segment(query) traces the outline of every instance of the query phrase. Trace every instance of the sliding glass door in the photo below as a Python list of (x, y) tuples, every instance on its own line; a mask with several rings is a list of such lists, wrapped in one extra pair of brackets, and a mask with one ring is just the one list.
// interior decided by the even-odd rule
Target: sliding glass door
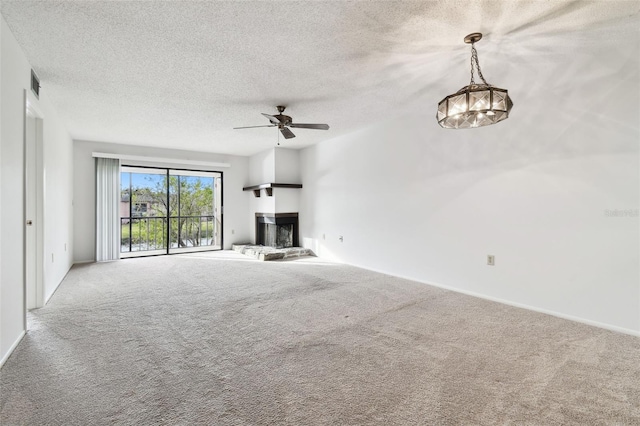
[(221, 177), (219, 173), (169, 170), (169, 194), (170, 242), (169, 253), (189, 251), (195, 251), (221, 249), (222, 244), (221, 207)]
[(129, 257), (133, 255), (150, 255), (167, 253), (167, 180), (167, 170), (163, 169), (121, 167), (121, 189), (120, 212), (121, 238), (121, 257)]
[(218, 250), (222, 248), (222, 174), (217, 172), (207, 172), (152, 168), (132, 167), (121, 167), (121, 195), (120, 210), (121, 232), (121, 257), (128, 257), (209, 250)]

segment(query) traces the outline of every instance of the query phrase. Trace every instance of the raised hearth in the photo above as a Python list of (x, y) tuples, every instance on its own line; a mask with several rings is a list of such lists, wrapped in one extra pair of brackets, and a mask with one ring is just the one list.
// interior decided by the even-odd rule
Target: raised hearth
[(235, 251), (262, 261), (278, 260), (306, 256), (315, 256), (313, 252), (309, 249), (298, 247), (281, 248), (279, 249), (271, 247), (252, 245), (234, 244), (231, 248)]

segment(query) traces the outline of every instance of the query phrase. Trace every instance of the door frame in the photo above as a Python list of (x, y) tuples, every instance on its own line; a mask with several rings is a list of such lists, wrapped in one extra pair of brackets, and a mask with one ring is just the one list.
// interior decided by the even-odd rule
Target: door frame
[[(23, 244), (24, 303), (25, 315), (24, 320), (25, 331), (27, 327), (27, 309), (36, 309), (44, 306), (45, 301), (44, 288), (44, 195), (44, 169), (43, 142), (44, 116), (37, 99), (30, 91), (24, 89), (24, 108), (23, 131), (24, 138), (23, 163), (24, 168), (23, 185), (23, 209), (24, 215), (23, 230), (24, 246)], [(35, 119), (35, 134), (31, 138), (26, 130), (30, 118)], [(34, 205), (30, 205), (27, 200), (30, 195), (30, 191), (35, 191), (35, 194), (31, 194)], [(28, 295), (34, 295), (35, 304), (30, 306)], [(28, 225), (30, 220), (33, 225)]]

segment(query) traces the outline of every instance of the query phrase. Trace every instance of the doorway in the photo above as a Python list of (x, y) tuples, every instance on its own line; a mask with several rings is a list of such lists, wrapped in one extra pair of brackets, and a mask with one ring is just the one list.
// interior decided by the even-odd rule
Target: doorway
[(44, 232), (43, 140), (43, 115), (34, 96), (29, 92), (25, 90), (24, 141), (24, 267), (25, 310), (29, 310), (44, 307), (44, 287), (43, 268), (44, 260), (43, 256), (44, 248), (43, 238)]
[(222, 172), (217, 172), (126, 166), (122, 166), (121, 172), (120, 225), (121, 245), (121, 258), (202, 251), (221, 250), (223, 245), (222, 222)]

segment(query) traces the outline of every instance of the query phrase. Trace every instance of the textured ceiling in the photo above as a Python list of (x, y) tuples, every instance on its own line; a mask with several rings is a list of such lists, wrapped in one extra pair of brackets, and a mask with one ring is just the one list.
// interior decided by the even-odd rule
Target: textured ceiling
[[(469, 47), (461, 41), (467, 33), (479, 31), (486, 35), (477, 45), (482, 71), (489, 82), (508, 89), (515, 103), (513, 116), (525, 101), (535, 106), (534, 91), (563, 84), (587, 84), (603, 74), (614, 74), (625, 65), (625, 57), (638, 62), (638, 1), (459, 1), (449, 0), (408, 2), (400, 1), (362, 2), (340, 1), (248, 1), (226, 2), (202, 1), (1, 1), (1, 12), (36, 72), (74, 139), (122, 143), (244, 155), (249, 155), (275, 146), (279, 132), (272, 128), (236, 130), (232, 127), (269, 124), (260, 113), (276, 113), (275, 105), (286, 105), (295, 122), (329, 123), (330, 131), (294, 129), (297, 138), (281, 142), (284, 147), (301, 148), (404, 113), (424, 111), (426, 126), (441, 132), (434, 119), (437, 101), (469, 83)], [(609, 52), (621, 43), (636, 49), (618, 54), (613, 69), (594, 67), (603, 49)]]

